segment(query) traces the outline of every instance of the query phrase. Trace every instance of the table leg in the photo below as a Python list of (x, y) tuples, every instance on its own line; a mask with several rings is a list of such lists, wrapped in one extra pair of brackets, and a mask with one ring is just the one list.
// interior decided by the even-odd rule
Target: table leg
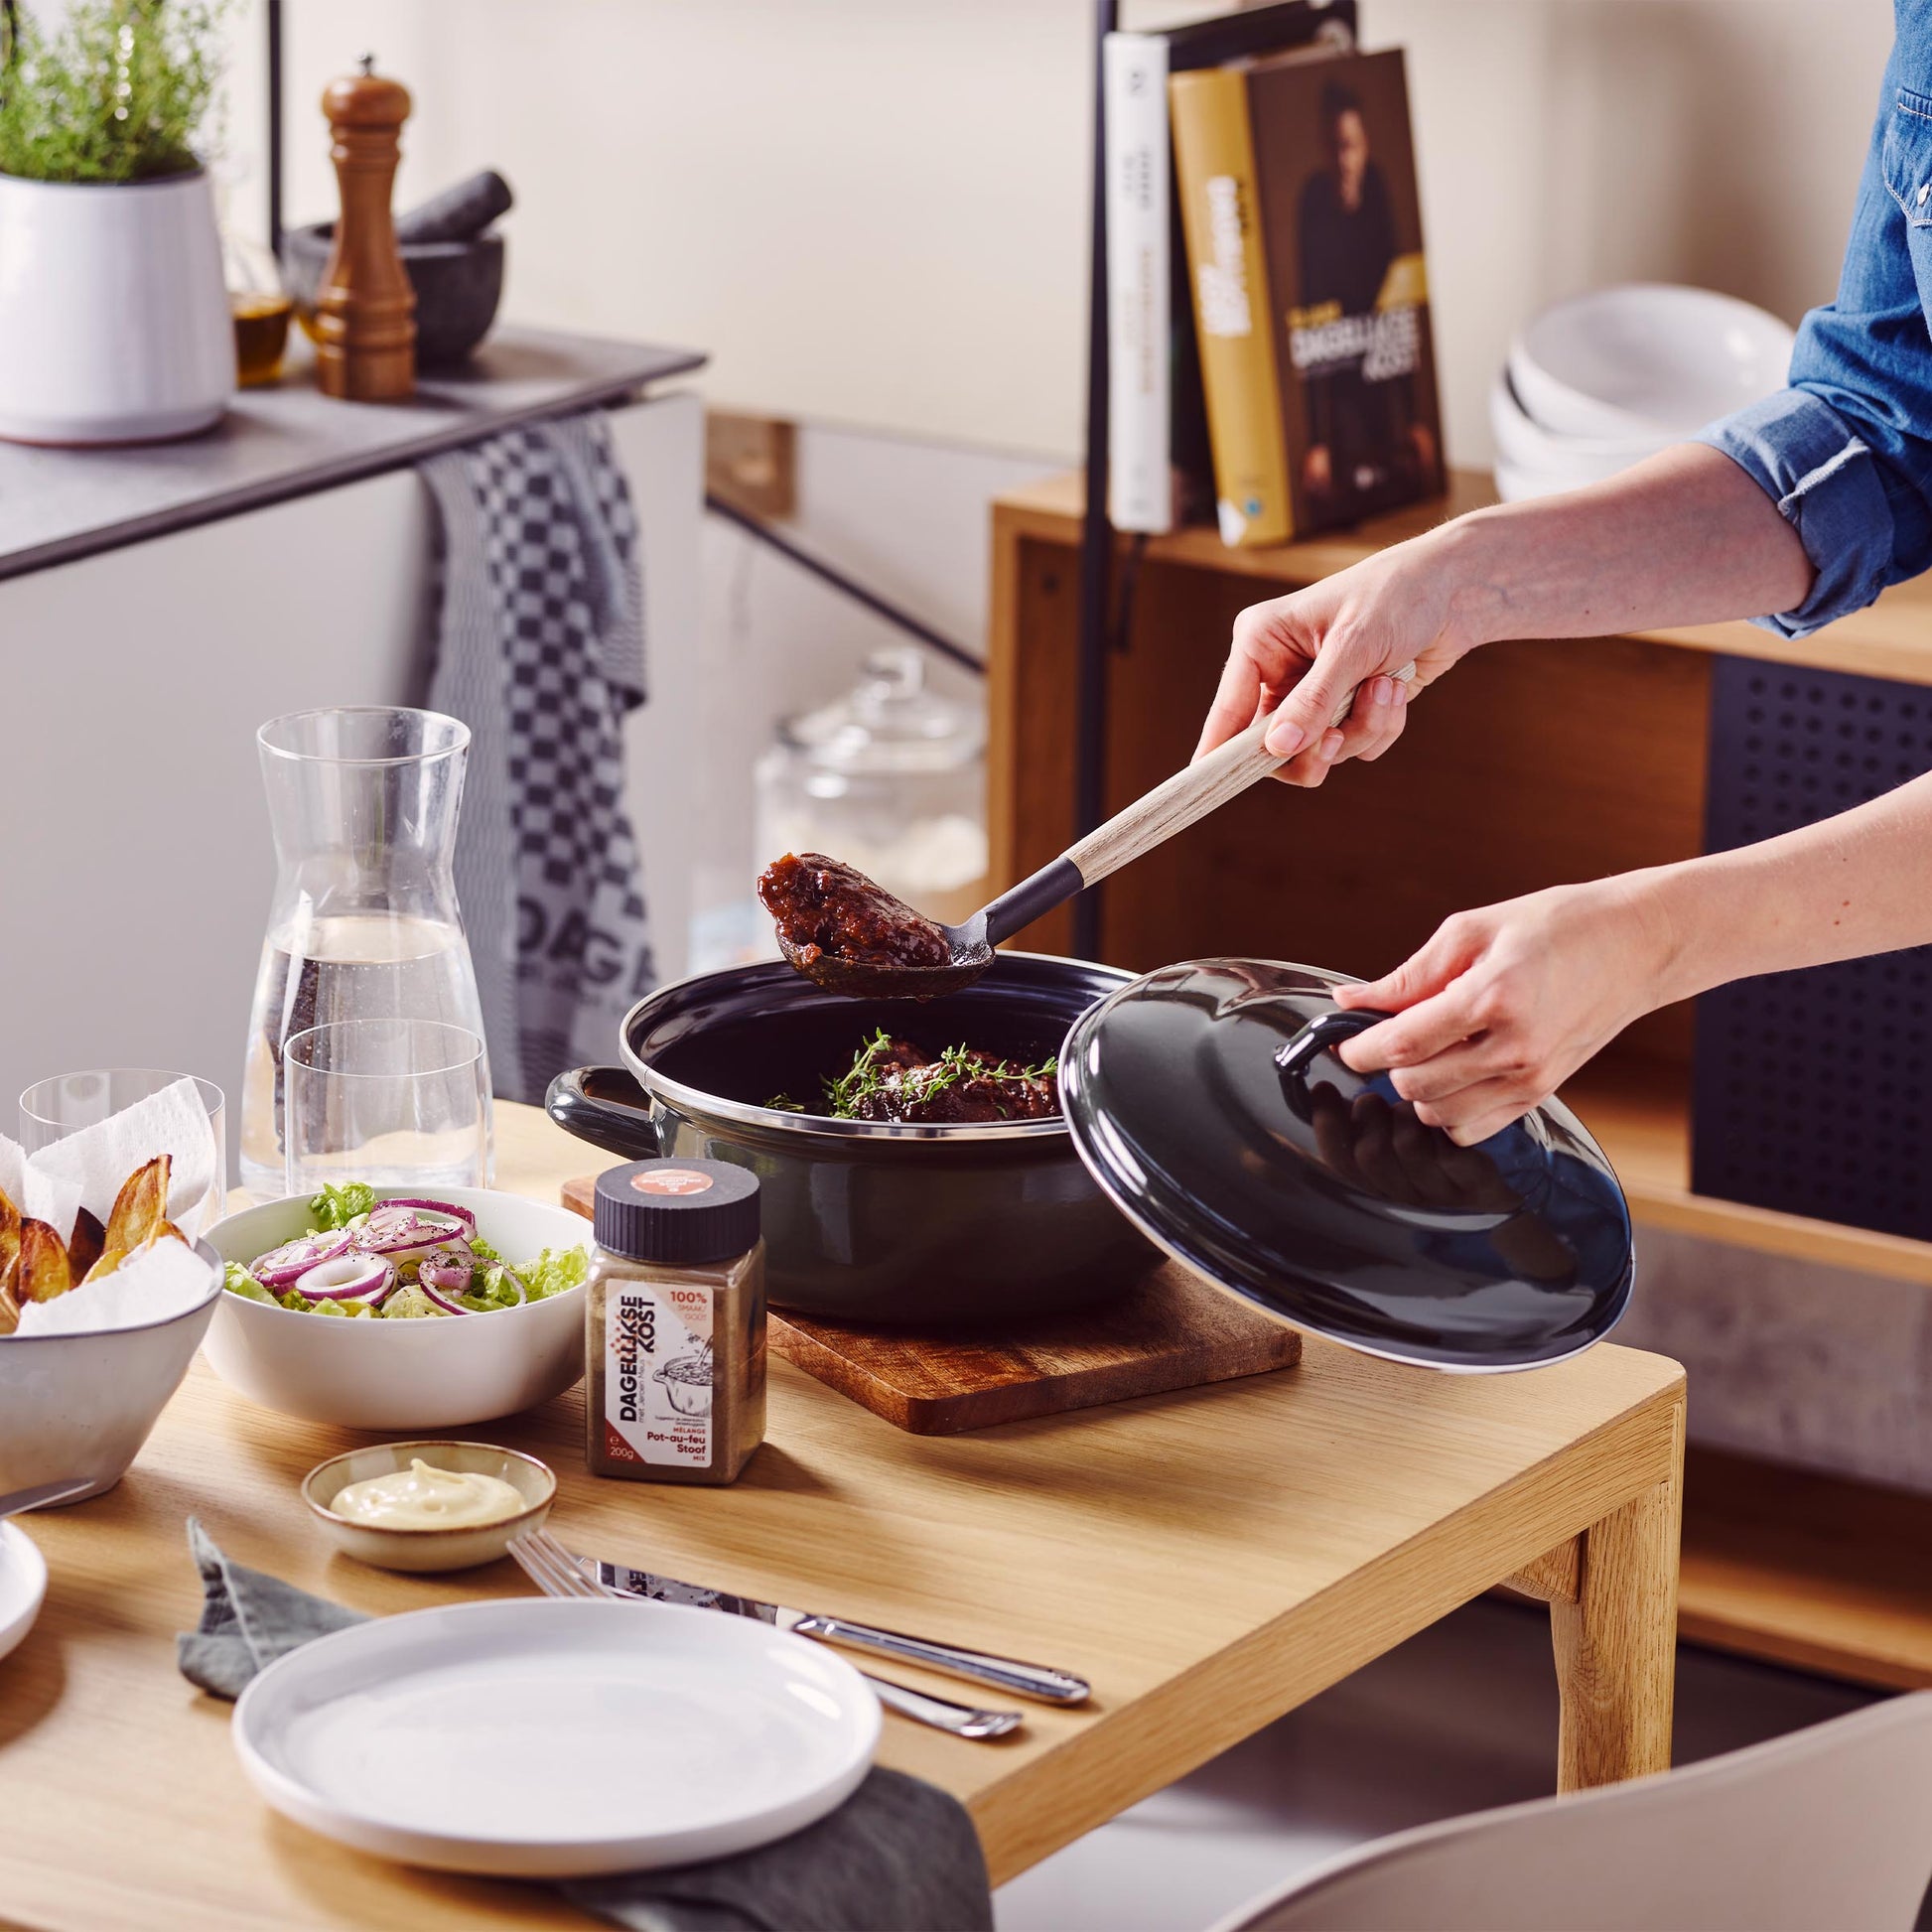
[(1553, 1599), (1551, 1613), (1561, 1703), (1558, 1791), (1572, 1791), (1665, 1770), (1670, 1765), (1682, 1489), (1683, 1413), (1680, 1401), (1673, 1465), (1668, 1477), (1584, 1532), (1580, 1582), (1575, 1600)]

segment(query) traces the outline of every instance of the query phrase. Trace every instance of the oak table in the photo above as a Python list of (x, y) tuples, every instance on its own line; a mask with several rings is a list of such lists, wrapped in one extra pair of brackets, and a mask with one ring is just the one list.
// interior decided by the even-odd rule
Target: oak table
[[(1512, 1376), (1454, 1376), (1397, 1367), (1311, 1340), (1299, 1369), (953, 1438), (906, 1436), (774, 1358), (768, 1442), (737, 1486), (717, 1492), (596, 1480), (582, 1472), (578, 1396), (476, 1434), (542, 1454), (561, 1476), (554, 1528), (575, 1547), (731, 1588), (1080, 1670), (1096, 1689), (1080, 1710), (1030, 1707), (1024, 1728), (1000, 1743), (966, 1743), (888, 1718), (881, 1758), (952, 1789), (972, 1810), (997, 1883), (1152, 1793), (1502, 1580), (1551, 1601), (1562, 1703), (1557, 1783), (1571, 1789), (1662, 1769), (1669, 1757), (1685, 1385), (1674, 1362), (1605, 1344), (1567, 1364)], [(201, 1594), (182, 1532), (194, 1513), (231, 1556), (373, 1614), (528, 1588), (507, 1562), (447, 1580), (392, 1577), (326, 1553), (295, 1492), (308, 1467), (361, 1438), (281, 1418), (231, 1395), (199, 1361), (125, 1481), (105, 1498), (26, 1520), (53, 1573), (43, 1617), (0, 1673), (0, 1922), (39, 1928), (458, 1927), (586, 1923), (542, 1887), (421, 1873), (350, 1853), (277, 1818), (247, 1786), (228, 1740), (228, 1707), (199, 1694), (175, 1672), (173, 1634), (195, 1623)], [(499, 1112), (502, 1183), (550, 1199), (587, 1153), (529, 1109)], [(955, 1681), (906, 1673), (921, 1688), (968, 1697)]]

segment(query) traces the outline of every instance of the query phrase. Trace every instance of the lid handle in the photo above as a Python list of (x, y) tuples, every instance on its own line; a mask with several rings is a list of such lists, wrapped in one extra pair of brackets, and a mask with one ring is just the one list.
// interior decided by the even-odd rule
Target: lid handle
[(1379, 1010), (1363, 1008), (1348, 1010), (1336, 1009), (1311, 1021), (1276, 1053), (1276, 1063), (1284, 1074), (1303, 1075), (1314, 1058), (1348, 1038), (1394, 1016)]

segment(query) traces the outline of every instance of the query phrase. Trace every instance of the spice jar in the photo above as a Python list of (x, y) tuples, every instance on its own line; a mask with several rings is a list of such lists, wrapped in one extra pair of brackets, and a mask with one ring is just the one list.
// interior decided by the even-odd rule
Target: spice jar
[(766, 1321), (758, 1176), (745, 1168), (717, 1161), (655, 1159), (626, 1164), (599, 1175), (595, 1195), (595, 1237), (587, 1303), (586, 1457), (593, 1474), (636, 1480), (718, 1485), (735, 1480), (764, 1435)]

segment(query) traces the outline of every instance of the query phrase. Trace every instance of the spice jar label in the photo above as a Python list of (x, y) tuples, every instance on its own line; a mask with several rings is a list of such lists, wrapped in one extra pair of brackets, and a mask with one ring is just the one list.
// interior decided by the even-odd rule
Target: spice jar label
[(613, 1460), (705, 1468), (712, 1462), (714, 1293), (709, 1287), (633, 1280), (613, 1280), (605, 1303), (603, 1431), (606, 1451)]

